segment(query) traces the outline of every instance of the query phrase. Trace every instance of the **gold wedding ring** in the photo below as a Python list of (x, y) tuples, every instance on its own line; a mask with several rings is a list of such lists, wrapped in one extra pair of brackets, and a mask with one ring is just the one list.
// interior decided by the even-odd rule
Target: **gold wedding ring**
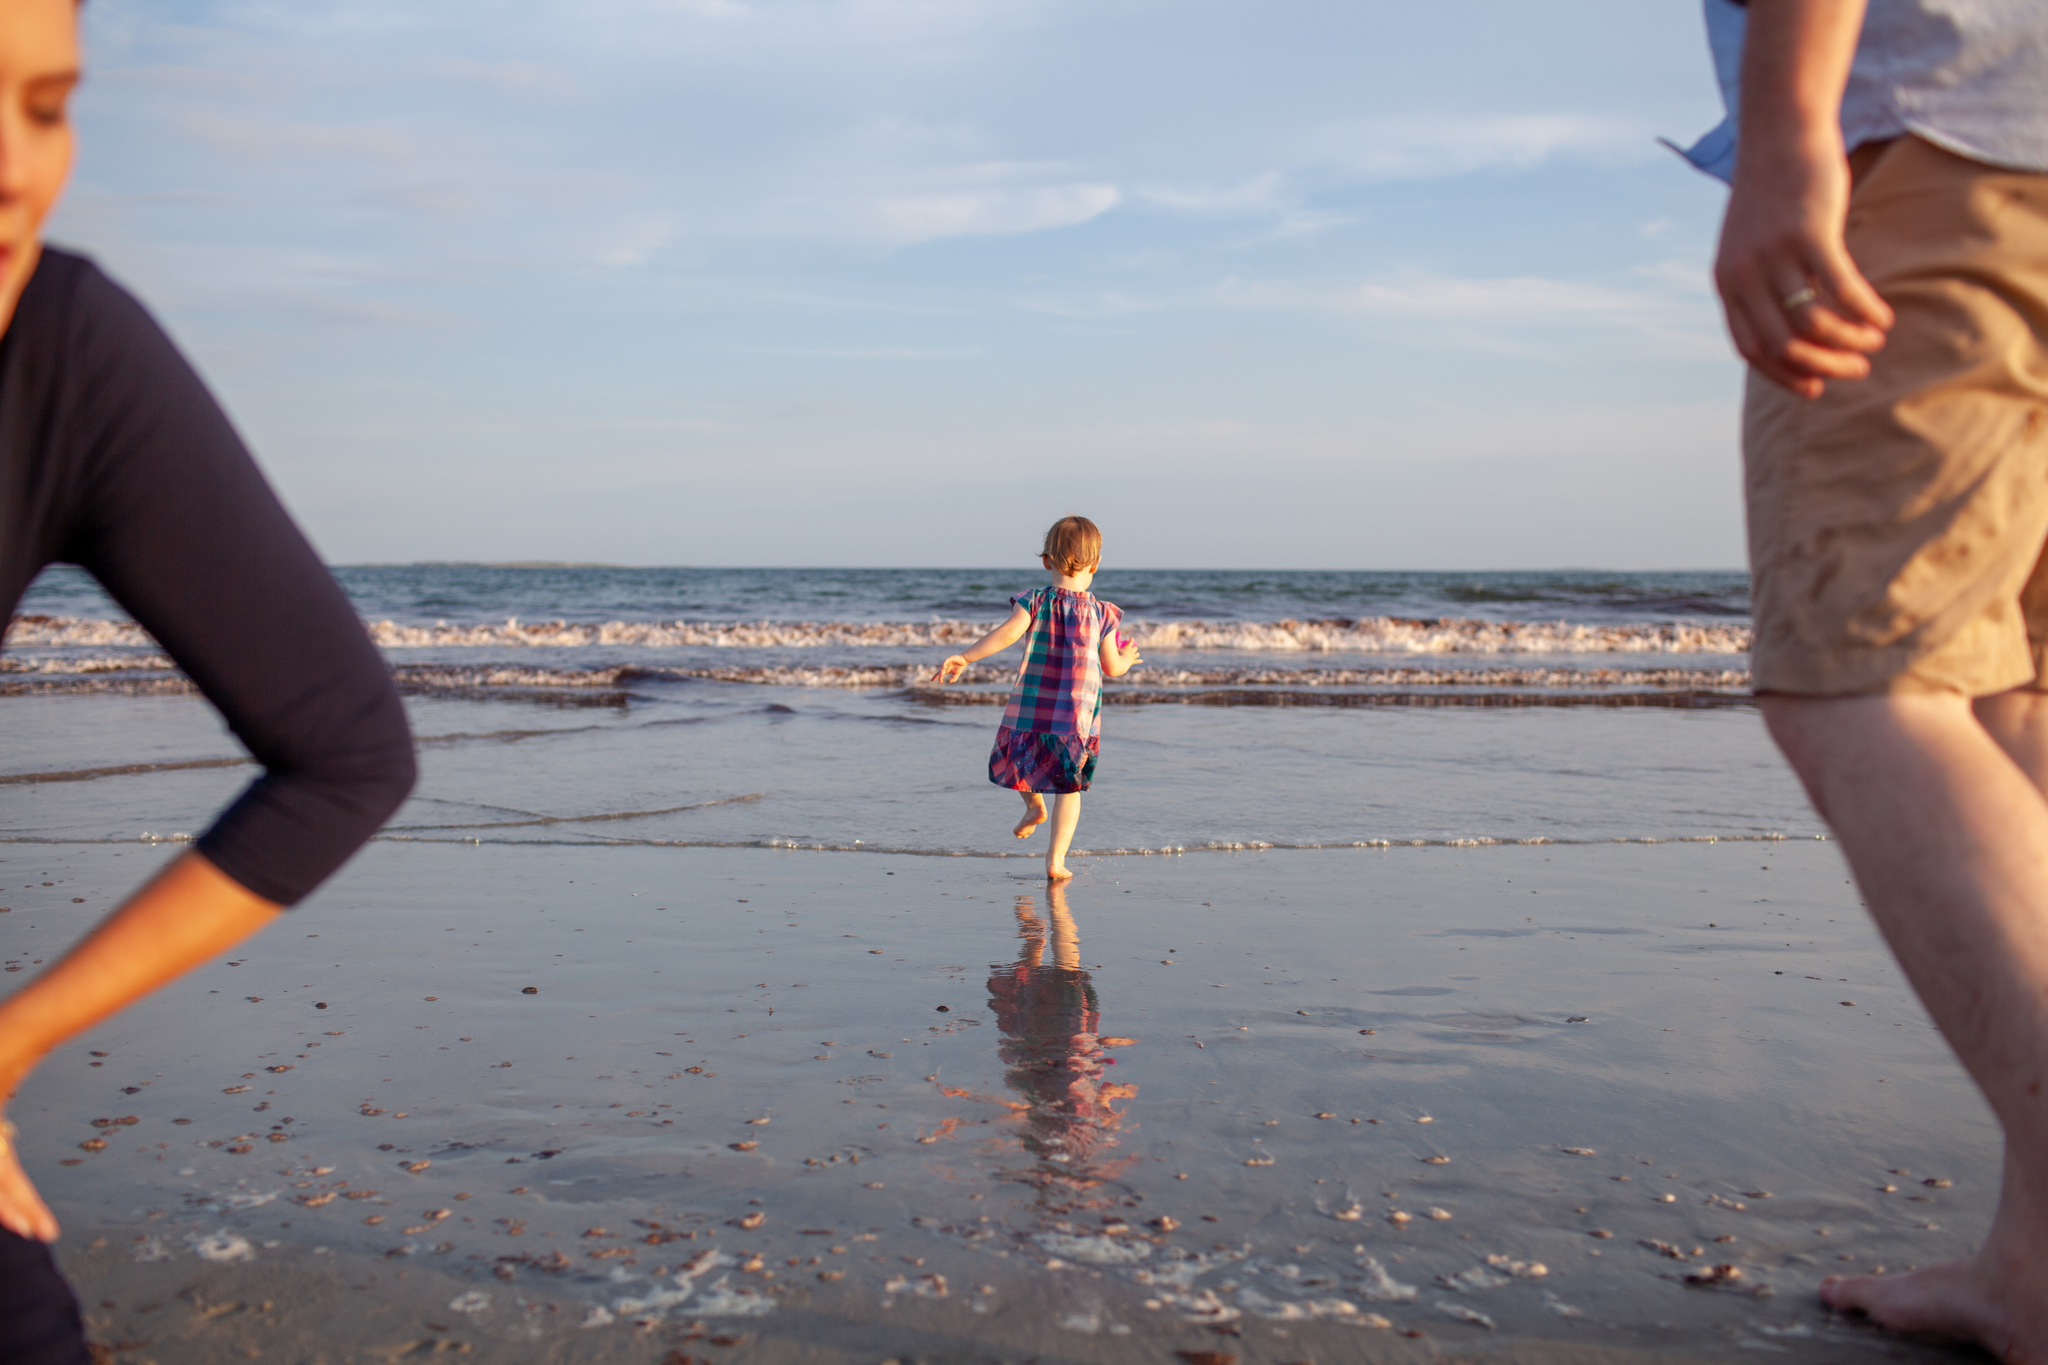
[(1781, 301), (1781, 307), (1787, 311), (1792, 311), (1816, 300), (1819, 296), (1818, 290), (1809, 284), (1785, 296)]

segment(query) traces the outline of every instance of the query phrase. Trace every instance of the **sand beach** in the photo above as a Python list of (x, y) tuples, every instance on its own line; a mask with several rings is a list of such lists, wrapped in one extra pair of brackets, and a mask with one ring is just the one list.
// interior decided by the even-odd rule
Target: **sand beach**
[[(66, 1225), (62, 1257), (113, 1360), (363, 1362), (458, 1354), (475, 1360), (1084, 1361), (1946, 1359), (1824, 1312), (1813, 1288), (1826, 1273), (1951, 1258), (1980, 1236), (1995, 1193), (1995, 1127), (1866, 925), (1831, 844), (1814, 841), (1305, 851), (1089, 859), (1057, 898), (1018, 860), (758, 850), (378, 845), (273, 931), (52, 1057), (16, 1103), (26, 1158)], [(8, 848), (7, 967), (55, 953), (160, 855), (144, 849)]]

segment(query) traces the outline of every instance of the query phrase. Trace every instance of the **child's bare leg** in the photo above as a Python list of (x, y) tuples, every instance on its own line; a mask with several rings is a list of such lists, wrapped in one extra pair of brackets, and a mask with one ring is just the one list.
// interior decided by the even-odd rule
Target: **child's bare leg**
[(1054, 798), (1053, 826), (1047, 860), (1047, 876), (1050, 881), (1068, 880), (1072, 875), (1065, 865), (1065, 858), (1078, 823), (1080, 808), (1080, 793), (1063, 793)]
[(1027, 837), (1048, 818), (1046, 806), (1042, 795), (1032, 792), (1021, 793), (1025, 803), (1025, 813), (1013, 832), (1017, 838), (1022, 839)]

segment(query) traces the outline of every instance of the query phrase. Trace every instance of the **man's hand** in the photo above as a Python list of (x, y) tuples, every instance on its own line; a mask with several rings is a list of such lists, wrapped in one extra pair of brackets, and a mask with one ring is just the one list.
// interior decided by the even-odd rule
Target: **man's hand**
[(1852, 181), (1839, 125), (1842, 97), (1863, 24), (1866, 0), (1749, 0), (1744, 46), (1735, 177), (1714, 272), (1733, 340), (1740, 354), (1765, 377), (1807, 398), (1819, 397), (1826, 380), (1862, 378), (1870, 372), (1867, 356), (1881, 348), (1894, 315), (1848, 256), (1844, 232)]
[(1843, 242), (1851, 176), (1838, 139), (1791, 139), (1769, 129), (1756, 137), (1745, 127), (1736, 181), (1724, 224), (1714, 273), (1730, 332), (1740, 354), (1764, 376), (1806, 398), (1818, 397), (1827, 379), (1860, 379), (1870, 372), (1869, 354), (1881, 349), (1894, 314), (1856, 267)]
[(57, 1240), (60, 1231), (58, 1223), (21, 1167), (14, 1149), (11, 1126), (0, 1120), (0, 1225), (23, 1237), (46, 1242)]

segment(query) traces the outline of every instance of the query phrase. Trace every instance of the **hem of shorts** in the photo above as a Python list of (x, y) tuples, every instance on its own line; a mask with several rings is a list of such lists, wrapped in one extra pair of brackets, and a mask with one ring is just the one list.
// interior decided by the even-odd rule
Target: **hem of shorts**
[(1913, 672), (1925, 659), (1878, 660), (1863, 668), (1830, 667), (1807, 669), (1783, 667), (1754, 669), (1751, 691), (1755, 696), (1784, 695), (1821, 698), (1900, 695), (1952, 695), (1977, 698), (2018, 690), (2048, 691), (2048, 678), (2043, 677), (2042, 666), (2047, 660), (2036, 661), (2033, 673), (2015, 672), (2010, 680), (1970, 684), (1958, 679), (1923, 677)]

